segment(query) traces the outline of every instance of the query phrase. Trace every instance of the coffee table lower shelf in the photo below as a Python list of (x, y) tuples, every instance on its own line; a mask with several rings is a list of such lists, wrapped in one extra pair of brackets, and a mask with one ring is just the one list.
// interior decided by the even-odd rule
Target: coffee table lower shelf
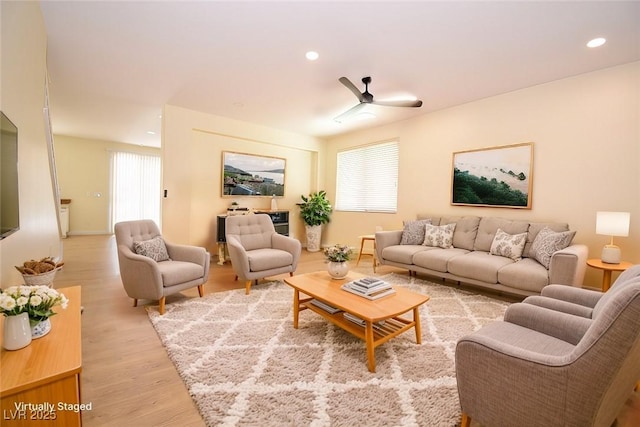
[(294, 314), (294, 328), (298, 329), (298, 312), (308, 309), (318, 314), (330, 322), (366, 342), (368, 365), (369, 372), (375, 372), (375, 348), (393, 338), (415, 327), (416, 339), (417, 344), (421, 344), (421, 334), (418, 308), (413, 308), (413, 320), (406, 319), (401, 317), (392, 317), (384, 319), (384, 324), (380, 325), (375, 322), (365, 320), (365, 326), (361, 326), (349, 320), (344, 317), (344, 311), (340, 311), (332, 314), (310, 303), (314, 298), (298, 299), (297, 307), (298, 308)]

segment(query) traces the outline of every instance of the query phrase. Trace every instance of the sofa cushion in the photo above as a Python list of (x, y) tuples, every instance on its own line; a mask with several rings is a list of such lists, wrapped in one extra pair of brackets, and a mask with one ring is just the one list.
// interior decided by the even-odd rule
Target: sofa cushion
[(451, 258), (448, 263), (448, 271), (451, 273), (461, 277), (469, 278), (490, 283), (498, 283), (498, 271), (505, 266), (515, 262), (508, 258), (495, 256), (483, 251), (474, 251), (464, 255)]
[(401, 240), (400, 245), (420, 245), (424, 242), (425, 232), (425, 224), (431, 224), (431, 219), (426, 219), (424, 220), (416, 220), (404, 221), (404, 226)]
[(477, 234), (480, 221), (480, 217), (474, 216), (466, 216), (464, 217), (445, 217), (441, 218), (440, 225), (452, 223), (456, 224), (453, 236), (453, 247), (469, 250), (473, 250), (474, 244)]
[(569, 231), (569, 225), (566, 223), (540, 222), (531, 222), (528, 231), (527, 242), (524, 249), (523, 253), (523, 257), (531, 257), (531, 247), (539, 231), (546, 227), (547, 227), (556, 232)]
[(184, 283), (201, 278), (204, 272), (202, 266), (191, 262), (166, 260), (168, 261), (158, 262), (158, 268), (162, 277), (163, 285), (165, 287), (169, 287)]
[(293, 263), (293, 255), (286, 251), (278, 249), (266, 248), (261, 249), (256, 249), (247, 251), (247, 255), (249, 263), (249, 271), (263, 271), (288, 266)]
[(530, 255), (548, 269), (550, 264), (551, 258), (554, 252), (565, 248), (570, 245), (576, 233), (575, 231), (555, 232), (546, 226), (538, 233), (531, 247)]
[(426, 220), (426, 219), (430, 220), (432, 225), (441, 225), (440, 222), (440, 217), (438, 216), (433, 215), (429, 214), (418, 214), (417, 217), (418, 220)]
[(453, 236), (456, 225), (456, 223), (449, 224), (440, 226), (436, 226), (428, 224), (425, 225), (425, 237), (423, 245), (433, 247), (439, 247), (445, 249), (453, 247)]
[(528, 231), (529, 223), (524, 221), (515, 221), (501, 218), (489, 217), (482, 217), (479, 224), (477, 235), (474, 245), (474, 250), (489, 252), (498, 228), (509, 234), (520, 234)]
[(426, 247), (422, 245), (392, 245), (394, 246), (389, 246), (383, 249), (381, 254), (383, 259), (392, 262), (405, 264), (409, 265), (413, 264), (413, 258), (415, 254), (422, 251), (435, 249), (430, 247)]
[(528, 258), (523, 258), (522, 260), (502, 267), (498, 272), (498, 282), (503, 285), (517, 289), (540, 293), (543, 288), (549, 284), (549, 273), (547, 269), (534, 259)]
[(515, 261), (519, 261), (522, 257), (522, 253), (526, 242), (527, 232), (523, 233), (512, 235), (505, 232), (499, 228), (496, 233), (490, 249), (490, 254), (510, 258)]
[(413, 257), (413, 264), (420, 267), (436, 271), (444, 272), (448, 272), (448, 261), (454, 257), (463, 255), (468, 253), (470, 251), (456, 247), (448, 249), (436, 248), (431, 248), (432, 250), (423, 251), (416, 253)]
[(165, 261), (170, 259), (164, 241), (161, 236), (157, 236), (151, 239), (143, 241), (133, 241), (133, 248), (135, 253), (141, 255), (148, 257), (152, 259), (157, 262)]

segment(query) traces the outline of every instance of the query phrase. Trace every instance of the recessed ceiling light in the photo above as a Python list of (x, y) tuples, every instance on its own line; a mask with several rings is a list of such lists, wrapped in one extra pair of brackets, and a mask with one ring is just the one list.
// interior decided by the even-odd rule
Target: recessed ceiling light
[(595, 38), (591, 40), (587, 43), (587, 45), (588, 47), (593, 48), (601, 46), (605, 44), (606, 43), (606, 39), (604, 38)]
[(153, 131), (147, 131), (146, 133), (150, 135), (154, 135), (157, 133)]
[(313, 51), (310, 51), (306, 52), (305, 56), (308, 60), (313, 61), (317, 60), (319, 58), (319, 54), (317, 52)]

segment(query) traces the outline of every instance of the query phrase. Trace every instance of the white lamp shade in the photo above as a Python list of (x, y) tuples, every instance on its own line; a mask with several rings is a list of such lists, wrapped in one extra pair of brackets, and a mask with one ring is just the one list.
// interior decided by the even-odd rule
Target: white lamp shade
[(629, 235), (630, 216), (630, 212), (602, 212), (597, 212), (596, 227), (596, 234), (612, 236), (620, 236), (625, 237)]

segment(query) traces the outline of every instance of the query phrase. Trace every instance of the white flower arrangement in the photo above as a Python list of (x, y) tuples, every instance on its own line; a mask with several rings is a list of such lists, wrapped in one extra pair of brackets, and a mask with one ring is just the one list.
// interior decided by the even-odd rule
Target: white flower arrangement
[(351, 257), (353, 250), (348, 246), (339, 244), (333, 245), (335, 246), (328, 247), (324, 249), (324, 254), (329, 262), (344, 262), (348, 261)]
[(64, 294), (60, 293), (56, 290), (45, 286), (33, 286), (22, 285), (10, 287), (4, 290), (0, 290), (0, 313), (5, 316), (12, 316), (27, 312), (31, 323), (33, 325), (45, 320), (57, 313), (52, 310), (55, 305), (60, 305), (63, 309), (67, 309), (68, 301)]

